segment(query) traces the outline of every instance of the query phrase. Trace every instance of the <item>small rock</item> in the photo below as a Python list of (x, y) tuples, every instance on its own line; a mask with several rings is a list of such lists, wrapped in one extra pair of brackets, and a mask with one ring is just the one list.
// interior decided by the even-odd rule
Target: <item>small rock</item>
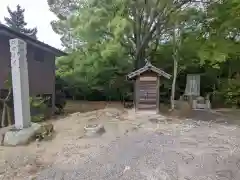
[(33, 174), (37, 173), (38, 169), (35, 165), (27, 164), (25, 168), (25, 170), (28, 172), (26, 173)]
[(29, 180), (36, 180), (37, 178), (37, 176), (35, 175), (31, 175), (30, 177), (29, 175)]
[(100, 124), (91, 124), (93, 125), (88, 125), (84, 127), (85, 135), (88, 137), (93, 137), (100, 136), (104, 133), (106, 132), (104, 126)]
[(0, 134), (0, 145), (3, 145), (4, 139), (5, 134)]
[(41, 124), (41, 128), (40, 128), (35, 132), (35, 136), (34, 138), (39, 141), (46, 140), (44, 141), (52, 140), (54, 137), (55, 133), (54, 128), (52, 123), (43, 123), (45, 124)]
[(156, 134), (160, 135), (164, 135), (164, 133), (160, 131), (156, 131)]
[(131, 166), (125, 166), (125, 168), (123, 172), (124, 173), (132, 168), (129, 167)]
[(154, 123), (160, 123), (160, 120), (156, 118), (152, 118), (148, 120), (151, 122)]
[(137, 127), (133, 127), (132, 126), (131, 131), (138, 131), (139, 129), (139, 127), (135, 126)]
[(76, 138), (77, 140), (80, 139), (84, 138), (84, 135), (81, 135)]
[(14, 127), (12, 124), (11, 126), (7, 126), (7, 127), (0, 128), (0, 145), (3, 145), (4, 143), (4, 137), (6, 133), (7, 132), (14, 128)]

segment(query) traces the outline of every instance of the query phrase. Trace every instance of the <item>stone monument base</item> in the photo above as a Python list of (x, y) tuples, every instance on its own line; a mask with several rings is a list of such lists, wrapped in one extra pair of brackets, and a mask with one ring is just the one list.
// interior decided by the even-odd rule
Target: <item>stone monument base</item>
[(32, 123), (32, 125), (28, 128), (26, 128), (19, 130), (13, 128), (9, 130), (4, 134), (3, 145), (6, 146), (11, 146), (26, 145), (32, 141), (36, 133), (41, 127), (41, 125), (36, 123)]

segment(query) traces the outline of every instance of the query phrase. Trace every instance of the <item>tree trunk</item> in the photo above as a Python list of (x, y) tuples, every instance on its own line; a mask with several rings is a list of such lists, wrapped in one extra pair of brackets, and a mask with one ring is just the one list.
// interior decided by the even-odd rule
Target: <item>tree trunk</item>
[(174, 66), (173, 79), (172, 83), (171, 96), (171, 110), (174, 110), (175, 108), (175, 98), (176, 84), (177, 75), (178, 67), (178, 62), (175, 56), (174, 61)]
[(175, 96), (176, 86), (176, 82), (178, 71), (178, 63), (180, 59), (178, 49), (179, 51), (179, 47), (181, 44), (180, 45), (181, 38), (180, 31), (182, 31), (177, 28), (178, 27), (176, 23), (175, 26), (175, 27), (173, 31), (173, 54), (174, 68), (172, 85), (171, 94), (171, 110), (174, 110), (175, 108)]
[(12, 124), (11, 113), (11, 108), (7, 106), (6, 105), (7, 117), (7, 122), (8, 122), (7, 126), (10, 126)]
[(230, 84), (231, 76), (232, 76), (231, 63), (229, 60), (227, 64), (228, 66), (228, 84)]
[(3, 102), (3, 108), (2, 113), (1, 126), (2, 128), (5, 127), (5, 122), (6, 118), (5, 120), (6, 116), (6, 104), (7, 103)]
[(136, 54), (135, 59), (135, 70), (136, 70), (143, 67), (145, 64), (145, 50), (143, 50), (138, 54)]

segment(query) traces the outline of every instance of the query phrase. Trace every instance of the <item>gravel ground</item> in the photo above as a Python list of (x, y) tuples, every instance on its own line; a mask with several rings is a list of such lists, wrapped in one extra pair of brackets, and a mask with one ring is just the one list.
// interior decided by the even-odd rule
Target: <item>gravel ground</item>
[[(187, 118), (183, 121), (176, 119), (168, 119), (164, 116), (143, 114), (136, 115), (132, 112), (126, 113), (115, 109), (106, 109), (104, 110), (87, 113), (76, 113), (63, 119), (54, 122), (54, 126), (57, 132), (57, 136), (53, 141), (37, 143), (37, 142), (25, 147), (12, 148), (0, 147), (0, 179), (5, 180), (25, 180), (29, 179), (48, 180), (79, 180), (83, 179), (90, 180), (126, 179), (167, 180), (240, 180), (240, 127), (234, 124), (228, 125), (221, 120), (218, 124), (209, 120), (205, 121), (195, 121)], [(106, 133), (99, 137), (95, 138), (83, 138), (83, 128), (86, 123), (96, 123), (97, 116), (97, 122), (104, 125)], [(198, 119), (204, 118), (205, 113), (201, 112)]]
[(240, 180), (240, 130), (238, 126), (234, 125), (220, 124), (189, 120), (185, 120), (184, 123), (175, 123), (167, 124), (160, 122), (159, 126), (145, 121), (145, 124), (142, 120), (142, 126), (138, 131), (129, 133), (127, 135), (119, 137), (98, 151), (94, 151), (84, 158), (77, 164), (70, 164), (66, 167), (61, 166), (60, 164), (47, 169), (41, 172), (37, 178), (39, 180), (47, 179), (50, 180), (105, 180), (116, 180), (120, 179), (127, 180), (141, 179), (152, 180)]
[[(61, 165), (61, 167), (67, 167), (70, 165), (76, 165), (78, 164), (91, 153), (95, 153), (106, 146), (118, 136), (124, 135), (125, 133), (133, 128), (135, 124), (129, 121), (121, 121), (125, 113), (117, 109), (106, 109), (102, 110), (83, 113), (75, 113), (61, 119), (52, 121), (57, 136), (51, 141), (34, 142), (27, 146), (13, 147), (8, 147), (0, 146), (0, 180), (18, 180), (35, 179), (36, 175), (43, 170), (57, 165)], [(103, 124), (107, 132), (98, 138), (83, 138), (84, 132), (84, 125), (92, 123), (99, 123)], [(121, 114), (121, 120), (118, 118), (119, 114)]]

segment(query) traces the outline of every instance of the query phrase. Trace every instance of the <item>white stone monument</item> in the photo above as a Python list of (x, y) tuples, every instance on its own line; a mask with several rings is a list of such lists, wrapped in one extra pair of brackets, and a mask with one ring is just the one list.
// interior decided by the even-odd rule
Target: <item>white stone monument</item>
[(190, 96), (200, 96), (200, 74), (188, 74), (187, 76), (187, 80), (185, 92), (185, 95)]
[(14, 109), (15, 127), (16, 129), (20, 129), (27, 128), (31, 126), (30, 112), (29, 95), (29, 88), (28, 71), (27, 56), (26, 58), (27, 53), (27, 49), (26, 44), (23, 40), (17, 39), (12, 39), (8, 42), (10, 42), (11, 61), (12, 83), (13, 92), (14, 104)]

